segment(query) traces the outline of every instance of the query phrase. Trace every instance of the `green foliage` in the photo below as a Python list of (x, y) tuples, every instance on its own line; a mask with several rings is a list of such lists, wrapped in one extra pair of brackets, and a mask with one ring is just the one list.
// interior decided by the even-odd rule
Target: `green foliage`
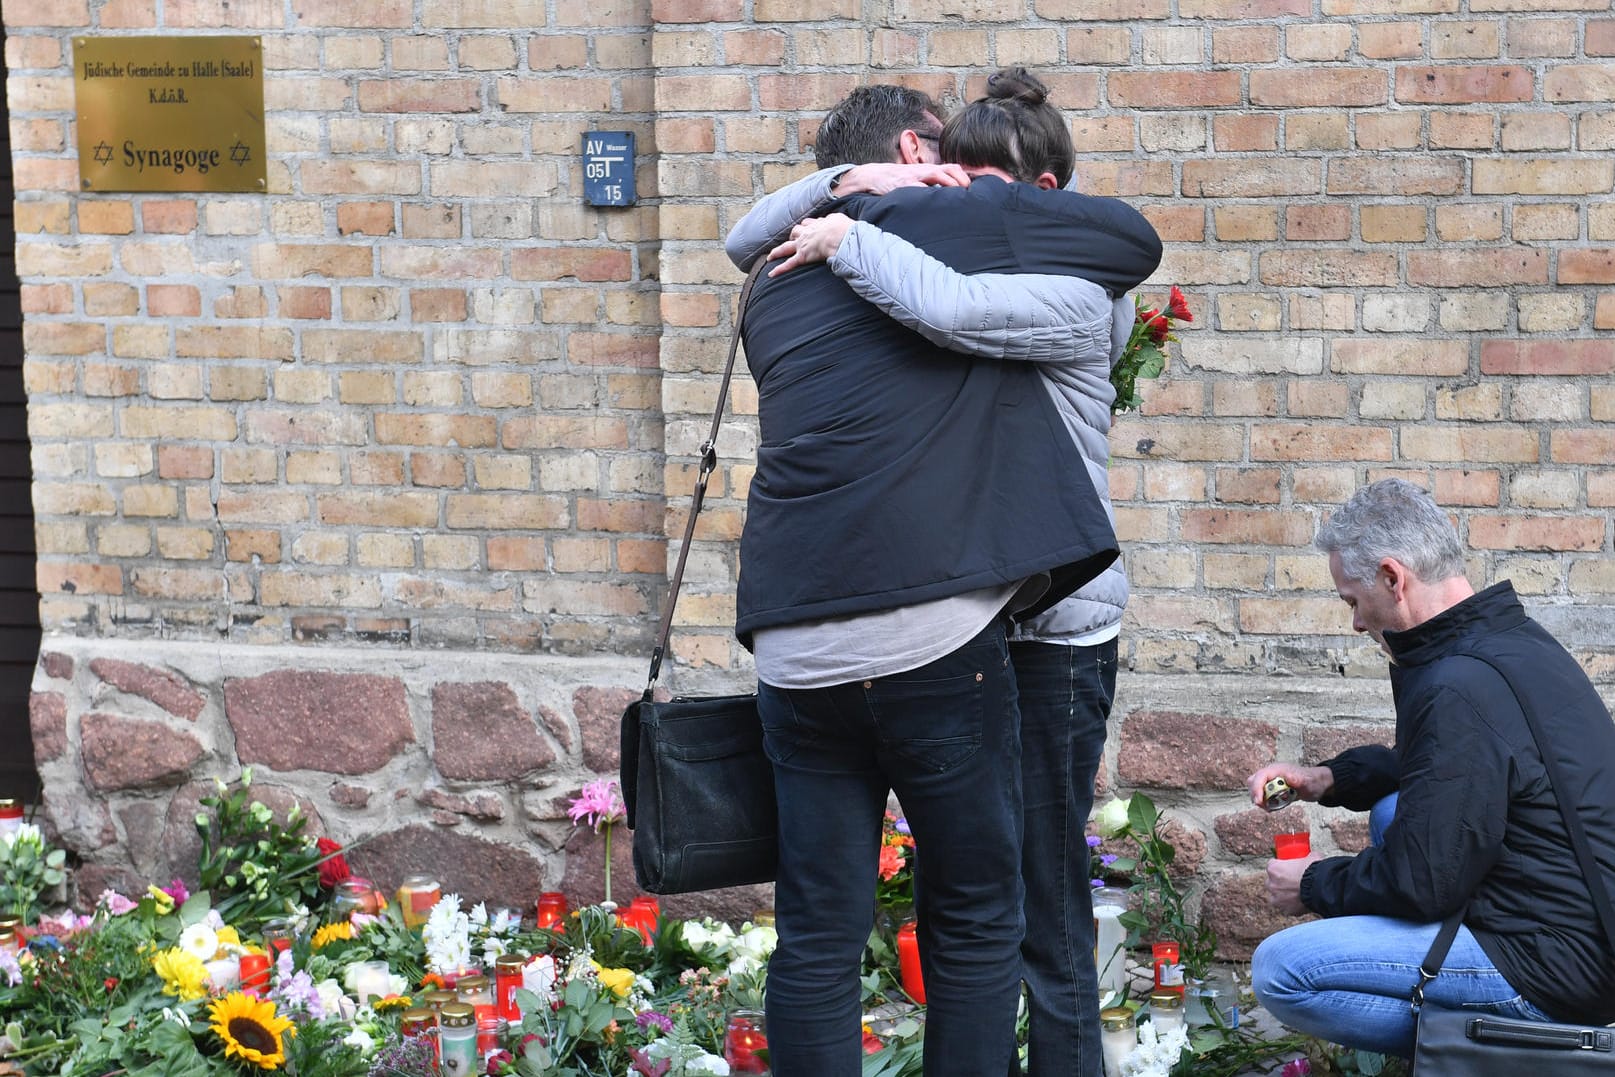
[(1176, 856), (1175, 846), (1161, 834), (1163, 818), (1151, 800), (1142, 793), (1135, 793), (1129, 800), (1126, 825), (1117, 836), (1128, 838), (1138, 846), (1138, 855), (1131, 867), (1133, 882), (1129, 890), (1137, 899), (1137, 904), (1121, 916), (1120, 923), (1129, 930), (1128, 946), (1136, 946), (1149, 937), (1178, 941), (1180, 948), (1180, 960), (1187, 975), (1204, 979), (1214, 961), (1217, 942), (1215, 932), (1189, 913), (1185, 906), (1185, 895), (1172, 877), (1171, 868)]
[(226, 895), (217, 903), (221, 915), (244, 932), (255, 932), (266, 920), (285, 915), (298, 906), (311, 906), (320, 895), (317, 867), (325, 858), (303, 831), (307, 821), (296, 803), (289, 811), (285, 825), (276, 821), (272, 810), (258, 800), (248, 798), (253, 773), (248, 767), (233, 787), (219, 781), (216, 794), (199, 800), (208, 811), (198, 812), (195, 823), (201, 842), (199, 874), (201, 888)]
[(296, 1077), (364, 1077), (370, 1068), (358, 1048), (342, 1041), (351, 1033), (353, 1027), (350, 1023), (338, 1020), (311, 1021), (298, 1027), (296, 1035), (285, 1038), (285, 1072)]

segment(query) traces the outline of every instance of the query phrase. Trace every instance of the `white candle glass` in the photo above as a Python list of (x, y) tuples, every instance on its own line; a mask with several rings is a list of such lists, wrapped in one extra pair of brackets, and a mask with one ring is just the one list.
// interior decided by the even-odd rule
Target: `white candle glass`
[(354, 994), (360, 1005), (368, 1005), (379, 999), (387, 996), (390, 985), (390, 972), (386, 961), (367, 961), (355, 963), (351, 979)]
[(1119, 1001), (1126, 987), (1126, 953), (1124, 946), (1126, 931), (1120, 923), (1120, 916), (1127, 910), (1127, 890), (1120, 888), (1106, 887), (1095, 890), (1092, 897), (1096, 944), (1095, 949), (1095, 961), (1098, 978), (1099, 995), (1102, 1005), (1108, 994), (1114, 993), (1114, 1001)]

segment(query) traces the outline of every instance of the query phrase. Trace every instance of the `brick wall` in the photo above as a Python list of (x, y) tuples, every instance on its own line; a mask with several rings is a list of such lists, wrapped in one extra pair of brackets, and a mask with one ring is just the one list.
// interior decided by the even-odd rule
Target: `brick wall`
[[(279, 776), (348, 829), (404, 825), (427, 804), (424, 827), (539, 847), (543, 872), (561, 872), (560, 847), (522, 803), (613, 768), (612, 755), (582, 750), (584, 717), (551, 700), (586, 690), (596, 719), (636, 684), (712, 404), (738, 280), (719, 241), (753, 197), (805, 172), (817, 116), (860, 81), (910, 81), (953, 103), (974, 96), (993, 65), (1024, 62), (1044, 73), (1072, 120), (1083, 188), (1138, 204), (1168, 243), (1152, 293), (1180, 284), (1196, 312), (1167, 373), (1115, 430), (1112, 488), (1135, 594), (1122, 640), (1126, 666), (1104, 782), (1153, 790), (1202, 839), (1207, 881), (1236, 896), (1251, 884), (1233, 771), (1254, 761), (1305, 754), (1337, 728), (1383, 728), (1387, 691), (1339, 677), (1383, 676), (1383, 665), (1350, 628), (1309, 539), (1319, 519), (1363, 480), (1395, 473), (1429, 484), (1465, 533), (1477, 583), (1509, 577), (1605, 686), (1615, 686), (1615, 586), (1609, 517), (1615, 489), (1615, 29), (1606, 0), (1154, 0), (1128, 8), (1089, 0), (649, 0), (248, 0), (7, 0), (5, 11), (43, 616), (56, 653), (78, 658), (65, 684), (40, 666), (40, 728), (63, 744), (41, 761), (52, 796), (110, 804), (106, 827), (60, 817), (93, 862), (153, 864), (123, 821), (123, 808), (244, 762), (222, 670), (249, 653), (255, 675), (377, 667), (406, 679), (397, 753), (362, 780), (389, 788), (399, 766), (433, 795), (375, 811), (345, 808), (317, 755)], [(268, 195), (81, 195), (77, 190), (70, 60), (73, 34), (262, 34), (270, 162)], [(741, 376), (688, 574), (671, 681), (700, 689), (744, 681), (747, 661), (728, 635), (757, 399)], [(170, 672), (219, 708), (195, 758), (106, 789), (88, 776), (82, 721), (108, 709), (188, 737), (190, 721), (87, 672), (97, 656)], [(433, 687), (502, 653), (513, 702), (553, 758), (524, 772), (470, 778), (435, 756)], [(641, 205), (626, 211), (583, 206), (578, 151), (582, 131), (635, 130)], [(1178, 783), (1162, 763), (1182, 725), (1186, 713), (1238, 763)]]

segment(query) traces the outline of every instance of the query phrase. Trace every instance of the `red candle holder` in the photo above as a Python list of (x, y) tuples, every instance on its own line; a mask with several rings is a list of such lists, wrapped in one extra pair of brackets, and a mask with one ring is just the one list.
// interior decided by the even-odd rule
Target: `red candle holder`
[(1154, 970), (1154, 985), (1156, 991), (1173, 993), (1181, 995), (1184, 991), (1183, 970), (1180, 961), (1180, 943), (1172, 940), (1164, 940), (1152, 944), (1152, 958)]
[(732, 1074), (768, 1074), (770, 1070), (767, 1059), (767, 1041), (764, 1015), (760, 1011), (750, 1010), (740, 1010), (732, 1013), (728, 1019), (725, 1032), (723, 1054)]
[(544, 892), (539, 897), (536, 908), (536, 923), (538, 928), (553, 930), (561, 928), (569, 909), (565, 895), (561, 892)]
[(1283, 860), (1304, 858), (1310, 854), (1310, 836), (1308, 831), (1276, 834), (1274, 838), (1275, 858)]
[(660, 918), (659, 901), (653, 897), (642, 895), (635, 898), (630, 905), (619, 914), (619, 920), (623, 927), (636, 931), (640, 936), (645, 945), (650, 946)]
[(271, 958), (266, 954), (246, 953), (239, 958), (239, 968), (241, 989), (244, 993), (260, 997), (266, 992), (269, 982)]
[(913, 921), (907, 921), (900, 926), (897, 935), (897, 946), (901, 980), (904, 991), (917, 1003), (924, 1004), (926, 999), (917, 933), (917, 924)]

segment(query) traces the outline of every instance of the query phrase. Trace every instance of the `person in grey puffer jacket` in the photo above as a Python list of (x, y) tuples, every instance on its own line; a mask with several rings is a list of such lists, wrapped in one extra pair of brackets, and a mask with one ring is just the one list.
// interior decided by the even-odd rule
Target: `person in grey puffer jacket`
[[(1108, 435), (1115, 392), (1108, 378), (1137, 316), (1132, 300), (1081, 278), (1033, 274), (960, 274), (899, 237), (838, 214), (796, 223), (844, 194), (954, 178), (917, 165), (829, 166), (766, 197), (731, 230), (725, 249), (742, 269), (759, 256), (792, 256), (775, 274), (820, 257), (863, 298), (934, 343), (969, 355), (1034, 362), (1088, 468), (1108, 514)], [(1129, 590), (1121, 559), (1067, 600), (1015, 627), (1010, 647), (1020, 694), (1025, 826), (1023, 869), (1027, 929), (1023, 952), (1031, 1015), (1030, 1074), (1094, 1077), (1100, 1070), (1097, 985), (1085, 826), (1114, 690), (1119, 629)], [(1004, 106), (1015, 123), (1053, 119), (1066, 145), (1064, 176), (1038, 162), (1021, 162), (1023, 174), (1049, 173), (1071, 188), (1069, 137), (1058, 112), (1046, 103)], [(821, 135), (820, 164), (837, 152)], [(774, 247), (788, 232), (795, 240)]]

